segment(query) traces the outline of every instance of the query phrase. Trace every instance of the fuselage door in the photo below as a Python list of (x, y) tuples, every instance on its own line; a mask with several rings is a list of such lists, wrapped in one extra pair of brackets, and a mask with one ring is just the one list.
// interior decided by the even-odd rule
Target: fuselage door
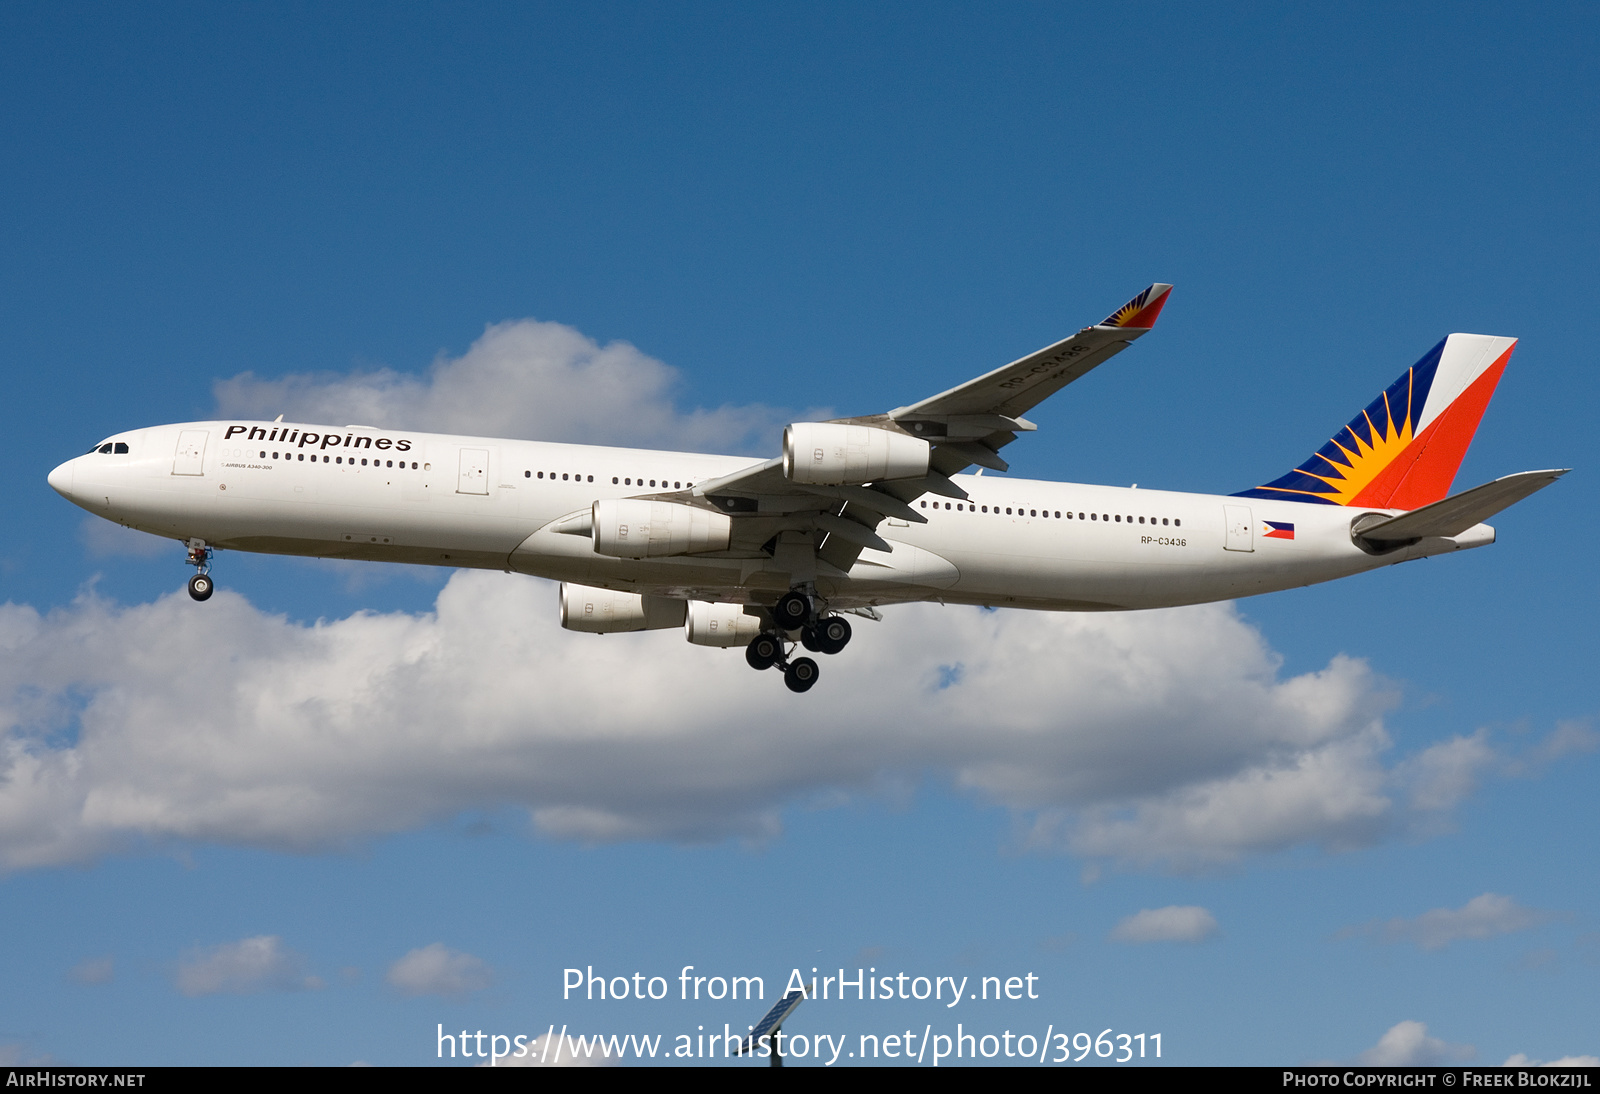
[(487, 475), (489, 451), (483, 449), (463, 448), (460, 452), (458, 486), (457, 493), (488, 495)]
[(209, 432), (205, 430), (183, 430), (180, 435), (177, 445), (172, 473), (176, 475), (203, 476), (203, 460)]
[(1240, 505), (1225, 505), (1225, 549), (1230, 551), (1253, 552), (1253, 524), (1250, 507)]

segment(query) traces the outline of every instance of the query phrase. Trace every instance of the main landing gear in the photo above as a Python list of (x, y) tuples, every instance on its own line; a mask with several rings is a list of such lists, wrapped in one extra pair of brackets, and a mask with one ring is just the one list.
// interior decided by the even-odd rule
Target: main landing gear
[(209, 576), (209, 569), (212, 550), (200, 540), (190, 540), (187, 562), (196, 568), (196, 572), (188, 582), (188, 593), (196, 601), (204, 601), (210, 598), (214, 591), (214, 583)]
[(778, 630), (760, 633), (747, 647), (746, 659), (752, 668), (763, 671), (776, 665), (782, 667), (786, 686), (792, 691), (799, 693), (809, 690), (820, 676), (818, 664), (809, 657), (789, 658), (787, 648), (792, 641), (786, 635), (798, 630), (800, 644), (810, 651), (830, 655), (841, 652), (850, 640), (853, 631), (847, 619), (836, 615), (818, 616), (811, 599), (798, 591), (792, 591), (781, 598), (771, 612)]

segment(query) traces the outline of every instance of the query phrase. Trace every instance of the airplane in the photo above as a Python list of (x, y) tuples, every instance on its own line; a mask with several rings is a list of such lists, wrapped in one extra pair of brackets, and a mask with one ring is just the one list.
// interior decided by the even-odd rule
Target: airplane
[(818, 663), (795, 650), (837, 655), (852, 638), (851, 618), (880, 619), (882, 606), (919, 601), (1056, 611), (1149, 609), (1230, 599), (1319, 583), (1406, 561), (1487, 545), (1496, 537), (1484, 520), (1558, 479), (1567, 469), (1522, 472), (1452, 495), (1449, 489), (1517, 340), (1459, 333), (1445, 337), (1300, 466), (1260, 486), (1222, 496), (1004, 478), (1003, 447), (1037, 428), (1022, 415), (1152, 330), (1172, 287), (1157, 282), (1097, 324), (964, 384), (885, 413), (787, 426), (780, 455), (769, 459), (434, 434), (400, 429), (250, 421), (204, 421), (131, 430), (109, 438), (48, 474), (53, 489), (95, 515), (187, 545), (194, 601), (213, 595), (210, 562), (216, 549), (503, 570), (560, 581), (560, 624), (570, 631), (600, 633), (679, 628), (694, 645), (743, 648), (753, 669), (780, 668), (787, 688), (804, 693), (819, 679)]

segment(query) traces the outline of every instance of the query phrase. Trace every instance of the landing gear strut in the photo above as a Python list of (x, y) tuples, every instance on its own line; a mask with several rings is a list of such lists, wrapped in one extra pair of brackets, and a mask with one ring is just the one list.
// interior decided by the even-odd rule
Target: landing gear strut
[(212, 551), (203, 541), (195, 539), (189, 541), (189, 546), (187, 562), (196, 568), (196, 573), (188, 582), (188, 594), (196, 601), (204, 601), (210, 598), (214, 591), (214, 583), (209, 576), (209, 568)]

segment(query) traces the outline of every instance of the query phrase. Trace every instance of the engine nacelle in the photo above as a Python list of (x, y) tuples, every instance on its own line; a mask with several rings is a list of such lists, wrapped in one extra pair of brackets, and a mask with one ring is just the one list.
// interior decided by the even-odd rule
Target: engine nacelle
[(860, 484), (875, 481), (923, 477), (928, 472), (931, 449), (928, 441), (892, 431), (853, 425), (826, 423), (796, 423), (786, 427), (783, 444), (783, 469), (786, 477), (795, 483), (822, 485)]
[(613, 633), (678, 627), (684, 625), (686, 617), (686, 602), (675, 598), (643, 595), (562, 582), (560, 589), (560, 621), (563, 628), (574, 631), (590, 633)]
[(760, 633), (762, 621), (756, 616), (744, 614), (743, 605), (689, 601), (684, 634), (690, 643), (704, 646), (725, 647), (746, 645)]
[(685, 505), (640, 499), (597, 500), (592, 507), (594, 550), (598, 553), (621, 558), (641, 558), (713, 552), (727, 549), (731, 540), (732, 519), (726, 514)]

